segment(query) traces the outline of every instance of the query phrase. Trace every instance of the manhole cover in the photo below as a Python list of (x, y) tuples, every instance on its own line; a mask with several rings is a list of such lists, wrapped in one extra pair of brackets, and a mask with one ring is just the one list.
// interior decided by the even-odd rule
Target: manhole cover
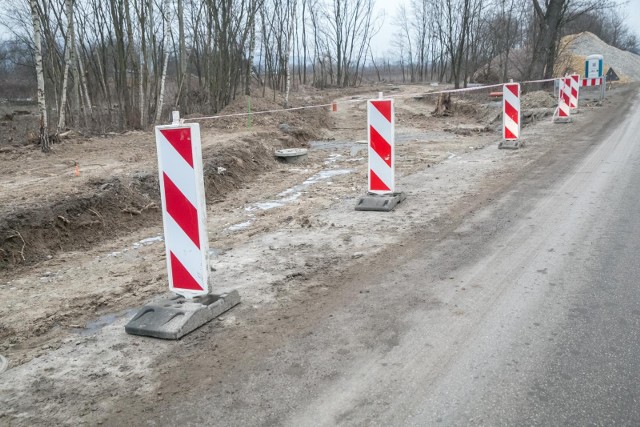
[(308, 150), (304, 148), (290, 148), (288, 149), (281, 149), (275, 151), (275, 156), (280, 158), (284, 160), (289, 163), (294, 163), (299, 162), (303, 160), (307, 157)]
[(0, 355), (0, 374), (4, 372), (8, 367), (8, 362), (6, 358), (4, 356)]

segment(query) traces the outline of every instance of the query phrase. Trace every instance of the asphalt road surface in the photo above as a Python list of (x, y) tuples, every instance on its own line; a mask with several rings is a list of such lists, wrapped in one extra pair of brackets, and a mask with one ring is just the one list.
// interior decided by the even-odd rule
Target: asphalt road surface
[(330, 295), (318, 298), (316, 307), (298, 315), (281, 333), (281, 341), (235, 365), (226, 365), (226, 376), (209, 382), (205, 363), (192, 390), (185, 390), (184, 399), (163, 405), (149, 404), (136, 421), (153, 424), (330, 426), (335, 425), (577, 425), (640, 425), (640, 96), (630, 94), (624, 101), (622, 114), (614, 112), (587, 127), (569, 144), (560, 144), (495, 194), (486, 193), (484, 202), (468, 209), (459, 221), (454, 218), (438, 232), (423, 230), (404, 246), (393, 249), (370, 268), (339, 279), (345, 282)]

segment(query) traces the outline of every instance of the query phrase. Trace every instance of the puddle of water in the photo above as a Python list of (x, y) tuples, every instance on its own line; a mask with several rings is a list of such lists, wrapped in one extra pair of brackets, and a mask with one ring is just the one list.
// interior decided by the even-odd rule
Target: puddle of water
[(114, 313), (108, 314), (100, 317), (94, 320), (87, 322), (85, 328), (76, 328), (71, 330), (82, 336), (87, 336), (95, 334), (103, 328), (112, 324), (120, 318), (124, 316), (130, 317), (134, 315), (137, 311), (137, 309), (130, 309)]
[(309, 145), (311, 149), (322, 150), (328, 150), (343, 149), (350, 148), (354, 143), (354, 141), (338, 140), (333, 141), (309, 141)]
[(317, 183), (328, 180), (336, 176), (348, 174), (354, 171), (350, 169), (335, 169), (331, 170), (325, 170), (317, 173), (310, 177), (302, 183), (286, 190), (277, 195), (278, 199), (262, 202), (255, 203), (245, 208), (245, 211), (251, 212), (258, 210), (268, 210), (284, 206), (298, 199), (308, 187)]
[(337, 153), (331, 153), (327, 159), (324, 162), (325, 165), (329, 165), (338, 161), (343, 156)]
[(237, 231), (245, 229), (249, 227), (253, 222), (253, 220), (250, 220), (235, 224), (234, 224), (228, 227), (227, 230), (232, 231)]
[[(264, 211), (269, 210), (283, 206), (296, 200), (301, 196), (301, 192), (294, 192), (295, 187), (278, 194), (281, 198), (277, 200), (262, 202), (255, 203), (250, 206), (245, 208), (245, 211), (252, 212), (258, 210), (262, 210)], [(283, 197), (287, 194), (291, 194), (285, 197)]]
[(293, 188), (300, 187), (308, 187), (308, 186), (333, 177), (348, 174), (353, 171), (350, 169), (335, 169), (333, 170), (328, 170), (322, 171), (314, 175), (306, 180), (298, 186)]
[[(352, 157), (357, 155), (362, 152), (362, 153), (366, 153), (368, 148), (369, 147), (365, 146), (359, 145), (361, 146), (353, 146), (350, 151), (350, 154)], [(349, 159), (346, 161), (353, 161), (353, 159)]]
[(8, 366), (8, 361), (4, 356), (0, 355), (0, 374), (7, 370)]
[(209, 256), (214, 257), (216, 257), (225, 253), (228, 250), (216, 248), (209, 248)]
[(143, 239), (136, 243), (134, 243), (133, 247), (136, 247), (150, 245), (158, 242), (162, 242), (164, 239), (162, 235), (157, 236)]
[(303, 173), (308, 173), (309, 171), (309, 169), (307, 168), (301, 169), (303, 168), (291, 168), (288, 170), (292, 172)]

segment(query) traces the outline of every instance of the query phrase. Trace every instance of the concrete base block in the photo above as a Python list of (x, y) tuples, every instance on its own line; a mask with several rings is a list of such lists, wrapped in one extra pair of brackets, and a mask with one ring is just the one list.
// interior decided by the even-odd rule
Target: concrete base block
[(392, 210), (400, 203), (406, 199), (405, 193), (399, 192), (395, 193), (392, 193), (381, 195), (369, 193), (359, 199), (354, 210), (361, 211), (381, 211), (388, 212)]
[(520, 140), (504, 140), (499, 143), (498, 148), (501, 149), (517, 149), (524, 146), (524, 142)]
[(573, 121), (571, 117), (567, 117), (559, 118), (561, 117), (556, 117), (553, 119), (553, 123), (560, 123), (564, 124), (565, 123), (572, 123), (572, 121)]
[(217, 295), (210, 294), (189, 300), (181, 296), (177, 296), (145, 305), (125, 326), (125, 331), (130, 334), (148, 336), (165, 339), (177, 340), (220, 315), (240, 303), (240, 296), (236, 290), (225, 294)]

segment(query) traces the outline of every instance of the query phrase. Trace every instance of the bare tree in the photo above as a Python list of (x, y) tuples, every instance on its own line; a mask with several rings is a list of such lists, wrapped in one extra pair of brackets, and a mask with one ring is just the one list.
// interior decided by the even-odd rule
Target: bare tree
[(47, 152), (50, 150), (50, 144), (48, 132), (47, 110), (46, 106), (44, 74), (42, 52), (41, 35), (42, 31), (38, 4), (36, 0), (30, 0), (30, 7), (33, 26), (33, 36), (35, 55), (35, 63), (38, 89), (37, 94), (40, 119), (39, 141), (42, 151)]
[(607, 0), (596, 1), (592, 0), (546, 0), (542, 6), (538, 0), (531, 0), (534, 10), (534, 28), (532, 53), (528, 76), (532, 78), (549, 78), (553, 76), (554, 65), (557, 59), (559, 43), (565, 25), (583, 15), (593, 11), (611, 8), (611, 3)]
[(67, 23), (67, 36), (65, 42), (65, 48), (64, 67), (62, 88), (58, 119), (57, 132), (58, 134), (66, 125), (66, 118), (67, 98), (69, 74), (69, 70), (74, 58), (73, 57), (75, 37), (74, 35), (73, 0), (65, 0), (65, 8)]
[(164, 52), (159, 93), (157, 99), (156, 110), (155, 123), (159, 123), (161, 118), (165, 93), (165, 88), (169, 57), (168, 42), (167, 44), (168, 39), (167, 34), (170, 34), (171, 30), (171, 16), (169, 4), (170, 4), (169, 0), (165, 0), (164, 5), (165, 5), (164, 12), (165, 36), (163, 41), (164, 47)]

